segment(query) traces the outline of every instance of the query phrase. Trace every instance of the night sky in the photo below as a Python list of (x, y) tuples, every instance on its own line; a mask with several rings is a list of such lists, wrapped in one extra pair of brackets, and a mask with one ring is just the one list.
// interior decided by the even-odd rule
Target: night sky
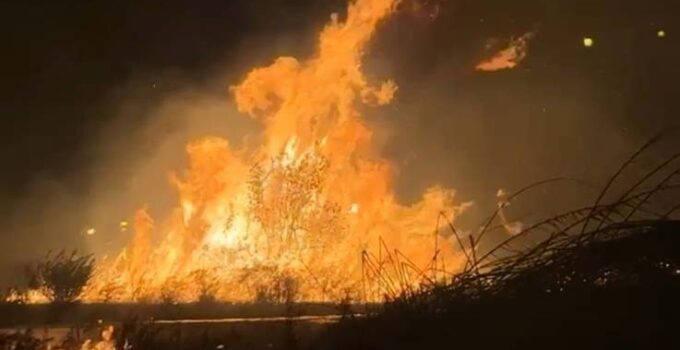
[[(680, 14), (675, 0), (638, 1), (628, 0), (516, 0), (426, 1), (417, 11), (410, 2), (381, 28), (366, 57), (366, 72), (375, 79), (393, 78), (400, 87), (393, 106), (367, 112), (367, 121), (378, 129), (385, 155), (398, 165), (397, 187), (405, 202), (414, 199), (428, 186), (437, 183), (456, 189), (461, 200), (492, 201), (497, 188), (516, 188), (537, 180), (558, 176), (575, 176), (600, 184), (638, 145), (658, 131), (678, 124), (680, 112)], [(237, 83), (250, 68), (267, 64), (279, 54), (304, 58), (313, 52), (316, 34), (333, 12), (343, 12), (344, 0), (147, 1), (5, 1), (2, 5), (2, 118), (0, 158), (0, 242), (8, 253), (0, 257), (0, 283), (8, 279), (21, 263), (52, 248), (67, 247), (90, 248), (78, 231), (96, 216), (101, 221), (105, 198), (113, 198), (109, 215), (114, 222), (149, 199), (134, 191), (138, 169), (171, 149), (178, 159), (158, 161), (159, 165), (182, 163), (182, 143), (207, 132), (233, 138), (255, 127), (233, 115), (217, 126), (214, 118), (171, 116), (173, 109), (162, 109), (177, 98), (189, 104), (206, 96), (229, 103), (228, 85)], [(488, 43), (505, 41), (533, 31), (526, 58), (514, 69), (495, 72), (475, 72), (474, 65), (491, 54)], [(659, 153), (678, 148), (677, 132)], [(594, 39), (593, 47), (583, 47), (585, 36)], [(157, 196), (156, 203), (173, 196)], [(98, 203), (95, 215), (90, 204)]]

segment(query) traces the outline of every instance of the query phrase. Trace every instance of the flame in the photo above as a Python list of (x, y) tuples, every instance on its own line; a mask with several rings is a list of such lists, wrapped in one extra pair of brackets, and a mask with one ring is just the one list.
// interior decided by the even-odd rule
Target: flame
[(371, 282), (378, 274), (367, 276), (365, 257), (391, 254), (407, 257), (412, 271), (400, 274), (402, 286), (415, 287), (420, 281), (413, 270), (445, 266), (451, 270), (462, 263), (462, 257), (434, 225), (442, 212), (452, 219), (462, 208), (453, 204), (453, 191), (437, 187), (427, 190), (420, 201), (409, 206), (398, 203), (392, 189), (392, 166), (380, 156), (372, 141), (373, 133), (364, 122), (358, 110), (359, 105), (379, 106), (389, 104), (398, 90), (393, 80), (371, 85), (361, 69), (364, 52), (380, 23), (394, 12), (399, 0), (357, 0), (349, 3), (346, 20), (342, 23), (335, 14), (320, 34), (317, 53), (305, 62), (291, 57), (280, 57), (269, 66), (253, 69), (242, 82), (230, 89), (239, 111), (262, 124), (261, 146), (254, 148), (234, 149), (224, 138), (208, 137), (191, 142), (186, 148), (191, 164), (184, 175), (170, 175), (170, 181), (178, 192), (179, 204), (166, 219), (157, 222), (145, 207), (139, 210), (132, 224), (135, 234), (133, 241), (114, 259), (101, 261), (84, 294), (84, 300), (159, 301), (168, 298), (177, 301), (195, 301), (206, 293), (219, 300), (248, 301), (262, 295), (320, 301), (336, 300), (363, 287), (363, 298), (373, 301), (384, 296), (386, 286)]
[[(102, 339), (96, 343), (91, 339), (86, 339), (80, 347), (81, 350), (116, 350), (116, 343), (114, 337), (113, 338), (115, 329), (113, 325), (108, 325), (102, 328), (100, 335)], [(124, 348), (128, 348), (126, 345)]]
[(481, 62), (476, 66), (476, 70), (481, 71), (495, 71), (515, 68), (520, 62), (524, 60), (527, 54), (529, 40), (534, 36), (533, 32), (529, 32), (515, 39), (511, 39), (507, 47), (499, 51), (492, 57)]

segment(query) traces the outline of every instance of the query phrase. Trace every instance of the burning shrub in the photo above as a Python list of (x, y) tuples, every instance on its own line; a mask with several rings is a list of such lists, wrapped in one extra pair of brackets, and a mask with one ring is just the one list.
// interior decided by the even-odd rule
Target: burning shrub
[(16, 286), (11, 286), (5, 291), (0, 295), (0, 303), (4, 302), (18, 304), (24, 304), (28, 301), (28, 297), (29, 291), (25, 288), (20, 287)]
[(72, 251), (70, 254), (62, 250), (58, 254), (54, 255), (50, 252), (46, 255), (45, 259), (27, 270), (29, 283), (32, 287), (41, 291), (44, 296), (53, 302), (66, 303), (74, 302), (79, 299), (81, 293), (92, 275), (94, 264), (94, 258), (90, 255), (79, 256), (76, 251)]
[(100, 300), (106, 303), (112, 301), (121, 288), (120, 284), (119, 286), (115, 281), (106, 281), (108, 282), (104, 284), (99, 291), (99, 294)]
[(216, 301), (216, 296), (218, 289), (219, 285), (219, 281), (215, 275), (208, 270), (204, 269), (193, 271), (192, 275), (198, 288), (198, 296), (197, 301), (200, 303), (212, 303)]
[(260, 303), (285, 303), (287, 304), (295, 302), (298, 298), (299, 285), (296, 279), (286, 274), (282, 274), (273, 279), (271, 285), (262, 285), (257, 288), (256, 293), (255, 302)]
[(177, 304), (179, 300), (178, 301), (181, 291), (181, 285), (178, 280), (174, 279), (175, 278), (170, 278), (162, 285), (160, 293), (160, 299), (161, 303), (170, 305)]
[[(388, 105), (398, 88), (391, 80), (375, 84), (361, 71), (363, 55), (379, 24), (396, 10), (398, 0), (362, 0), (350, 2), (343, 21), (337, 15), (320, 33), (316, 51), (309, 59), (299, 60), (292, 57), (280, 57), (267, 66), (253, 69), (237, 84), (230, 88), (237, 110), (261, 123), (262, 129), (253, 140), (234, 148), (227, 140), (216, 137), (205, 137), (187, 144), (188, 168), (181, 176), (172, 176), (172, 183), (178, 195), (178, 203), (159, 224), (143, 208), (134, 220), (135, 239), (111, 261), (103, 263), (86, 295), (87, 300), (97, 300), (109, 280), (120, 281), (124, 288), (114, 296), (117, 301), (139, 300), (139, 295), (151, 295), (155, 301), (170, 275), (182, 284), (179, 302), (195, 301), (197, 294), (191, 272), (203, 268), (214, 269), (219, 280), (216, 296), (220, 301), (244, 301), (253, 299), (253, 292), (263, 285), (261, 296), (271, 295), (272, 285), (280, 285), (267, 275), (249, 272), (263, 266), (275, 266), (278, 271), (284, 271), (295, 280), (295, 298), (310, 301), (327, 301), (342, 293), (341, 289), (365, 280), (359, 256), (362, 251), (374, 251), (382, 240), (419, 266), (426, 266), (432, 262), (432, 222), (442, 211), (452, 216), (462, 208), (453, 204), (453, 192), (435, 186), (428, 190), (420, 201), (407, 205), (401, 204), (393, 190), (393, 167), (374, 142), (374, 133), (362, 117), (362, 106)], [(462, 254), (452, 245), (440, 244), (436, 261), (451, 268), (463, 267)], [(366, 297), (378, 301), (377, 293), (365, 293)], [(418, 283), (414, 277), (400, 285)]]

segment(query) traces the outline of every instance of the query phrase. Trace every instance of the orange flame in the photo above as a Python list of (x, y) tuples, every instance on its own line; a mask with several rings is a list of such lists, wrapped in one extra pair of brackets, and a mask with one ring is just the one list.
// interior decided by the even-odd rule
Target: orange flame
[(517, 38), (510, 40), (508, 47), (505, 48), (499, 51), (492, 57), (477, 64), (476, 70), (481, 71), (495, 71), (514, 68), (525, 59), (528, 52), (528, 47), (529, 41), (533, 36), (533, 32), (529, 32)]
[[(101, 262), (84, 295), (86, 300), (158, 300), (194, 301), (206, 293), (219, 300), (244, 301), (267, 295), (275, 299), (280, 296), (306, 300), (337, 300), (363, 288), (363, 298), (371, 300), (381, 298), (390, 287), (369, 281), (378, 278), (376, 270), (369, 277), (364, 265), (368, 256), (390, 256), (393, 263), (398, 259), (411, 267), (397, 266), (401, 287), (415, 287), (420, 279), (414, 277), (428, 268), (456, 268), (462, 261), (449, 239), (432, 232), (441, 212), (453, 218), (463, 207), (453, 205), (453, 191), (435, 187), (428, 190), (420, 201), (410, 206), (399, 205), (392, 190), (392, 169), (390, 164), (379, 156), (372, 142), (373, 133), (363, 121), (357, 109), (358, 104), (385, 105), (391, 102), (397, 89), (396, 84), (389, 80), (377, 85), (370, 84), (361, 69), (361, 59), (380, 22), (394, 12), (399, 0), (357, 0), (350, 3), (345, 21), (341, 23), (335, 15), (321, 33), (316, 55), (303, 63), (292, 57), (280, 57), (269, 66), (252, 70), (240, 84), (231, 88), (239, 111), (261, 122), (263, 128), (260, 148), (234, 150), (225, 139), (210, 137), (194, 141), (186, 147), (191, 165), (184, 176), (170, 176), (179, 194), (179, 204), (168, 218), (156, 225), (145, 209), (139, 211), (134, 221), (135, 239), (115, 260)], [(152, 235), (160, 237), (154, 248)]]

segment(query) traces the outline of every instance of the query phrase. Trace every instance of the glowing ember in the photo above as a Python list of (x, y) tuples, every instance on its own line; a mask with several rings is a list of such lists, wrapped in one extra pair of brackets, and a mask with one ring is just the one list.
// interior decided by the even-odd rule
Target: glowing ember
[[(414, 287), (423, 280), (423, 272), (455, 269), (463, 261), (449, 240), (433, 229), (441, 212), (451, 220), (462, 209), (453, 205), (453, 191), (434, 187), (426, 192), (421, 201), (409, 206), (399, 205), (392, 190), (392, 169), (390, 164), (379, 156), (372, 142), (372, 132), (364, 123), (357, 109), (359, 104), (376, 106), (389, 104), (398, 88), (392, 80), (371, 86), (361, 70), (363, 52), (380, 22), (393, 12), (399, 0), (357, 0), (350, 4), (345, 22), (339, 22), (337, 16), (321, 31), (317, 53), (311, 59), (300, 61), (291, 57), (279, 57), (270, 66), (253, 69), (240, 84), (231, 89), (239, 111), (262, 123), (261, 147), (235, 150), (225, 139), (209, 137), (192, 142), (186, 147), (191, 165), (184, 175), (172, 175), (170, 180), (179, 193), (179, 204), (168, 218), (156, 222), (146, 209), (139, 210), (131, 226), (135, 233), (134, 241), (114, 259), (101, 261), (84, 295), (86, 301), (107, 300), (127, 301), (152, 300), (194, 301), (207, 294), (220, 300), (249, 301), (258, 296), (272, 299), (339, 300), (350, 295), (375, 300), (397, 289)], [(387, 255), (396, 271), (381, 271), (369, 268), (367, 259), (387, 261)]]
[(529, 41), (533, 36), (533, 32), (529, 32), (517, 38), (510, 40), (508, 47), (501, 50), (492, 57), (479, 63), (476, 67), (476, 70), (481, 71), (495, 71), (515, 68), (527, 55)]
[(583, 39), (583, 45), (586, 47), (592, 47), (594, 44), (594, 40), (592, 38), (588, 37), (587, 37)]

